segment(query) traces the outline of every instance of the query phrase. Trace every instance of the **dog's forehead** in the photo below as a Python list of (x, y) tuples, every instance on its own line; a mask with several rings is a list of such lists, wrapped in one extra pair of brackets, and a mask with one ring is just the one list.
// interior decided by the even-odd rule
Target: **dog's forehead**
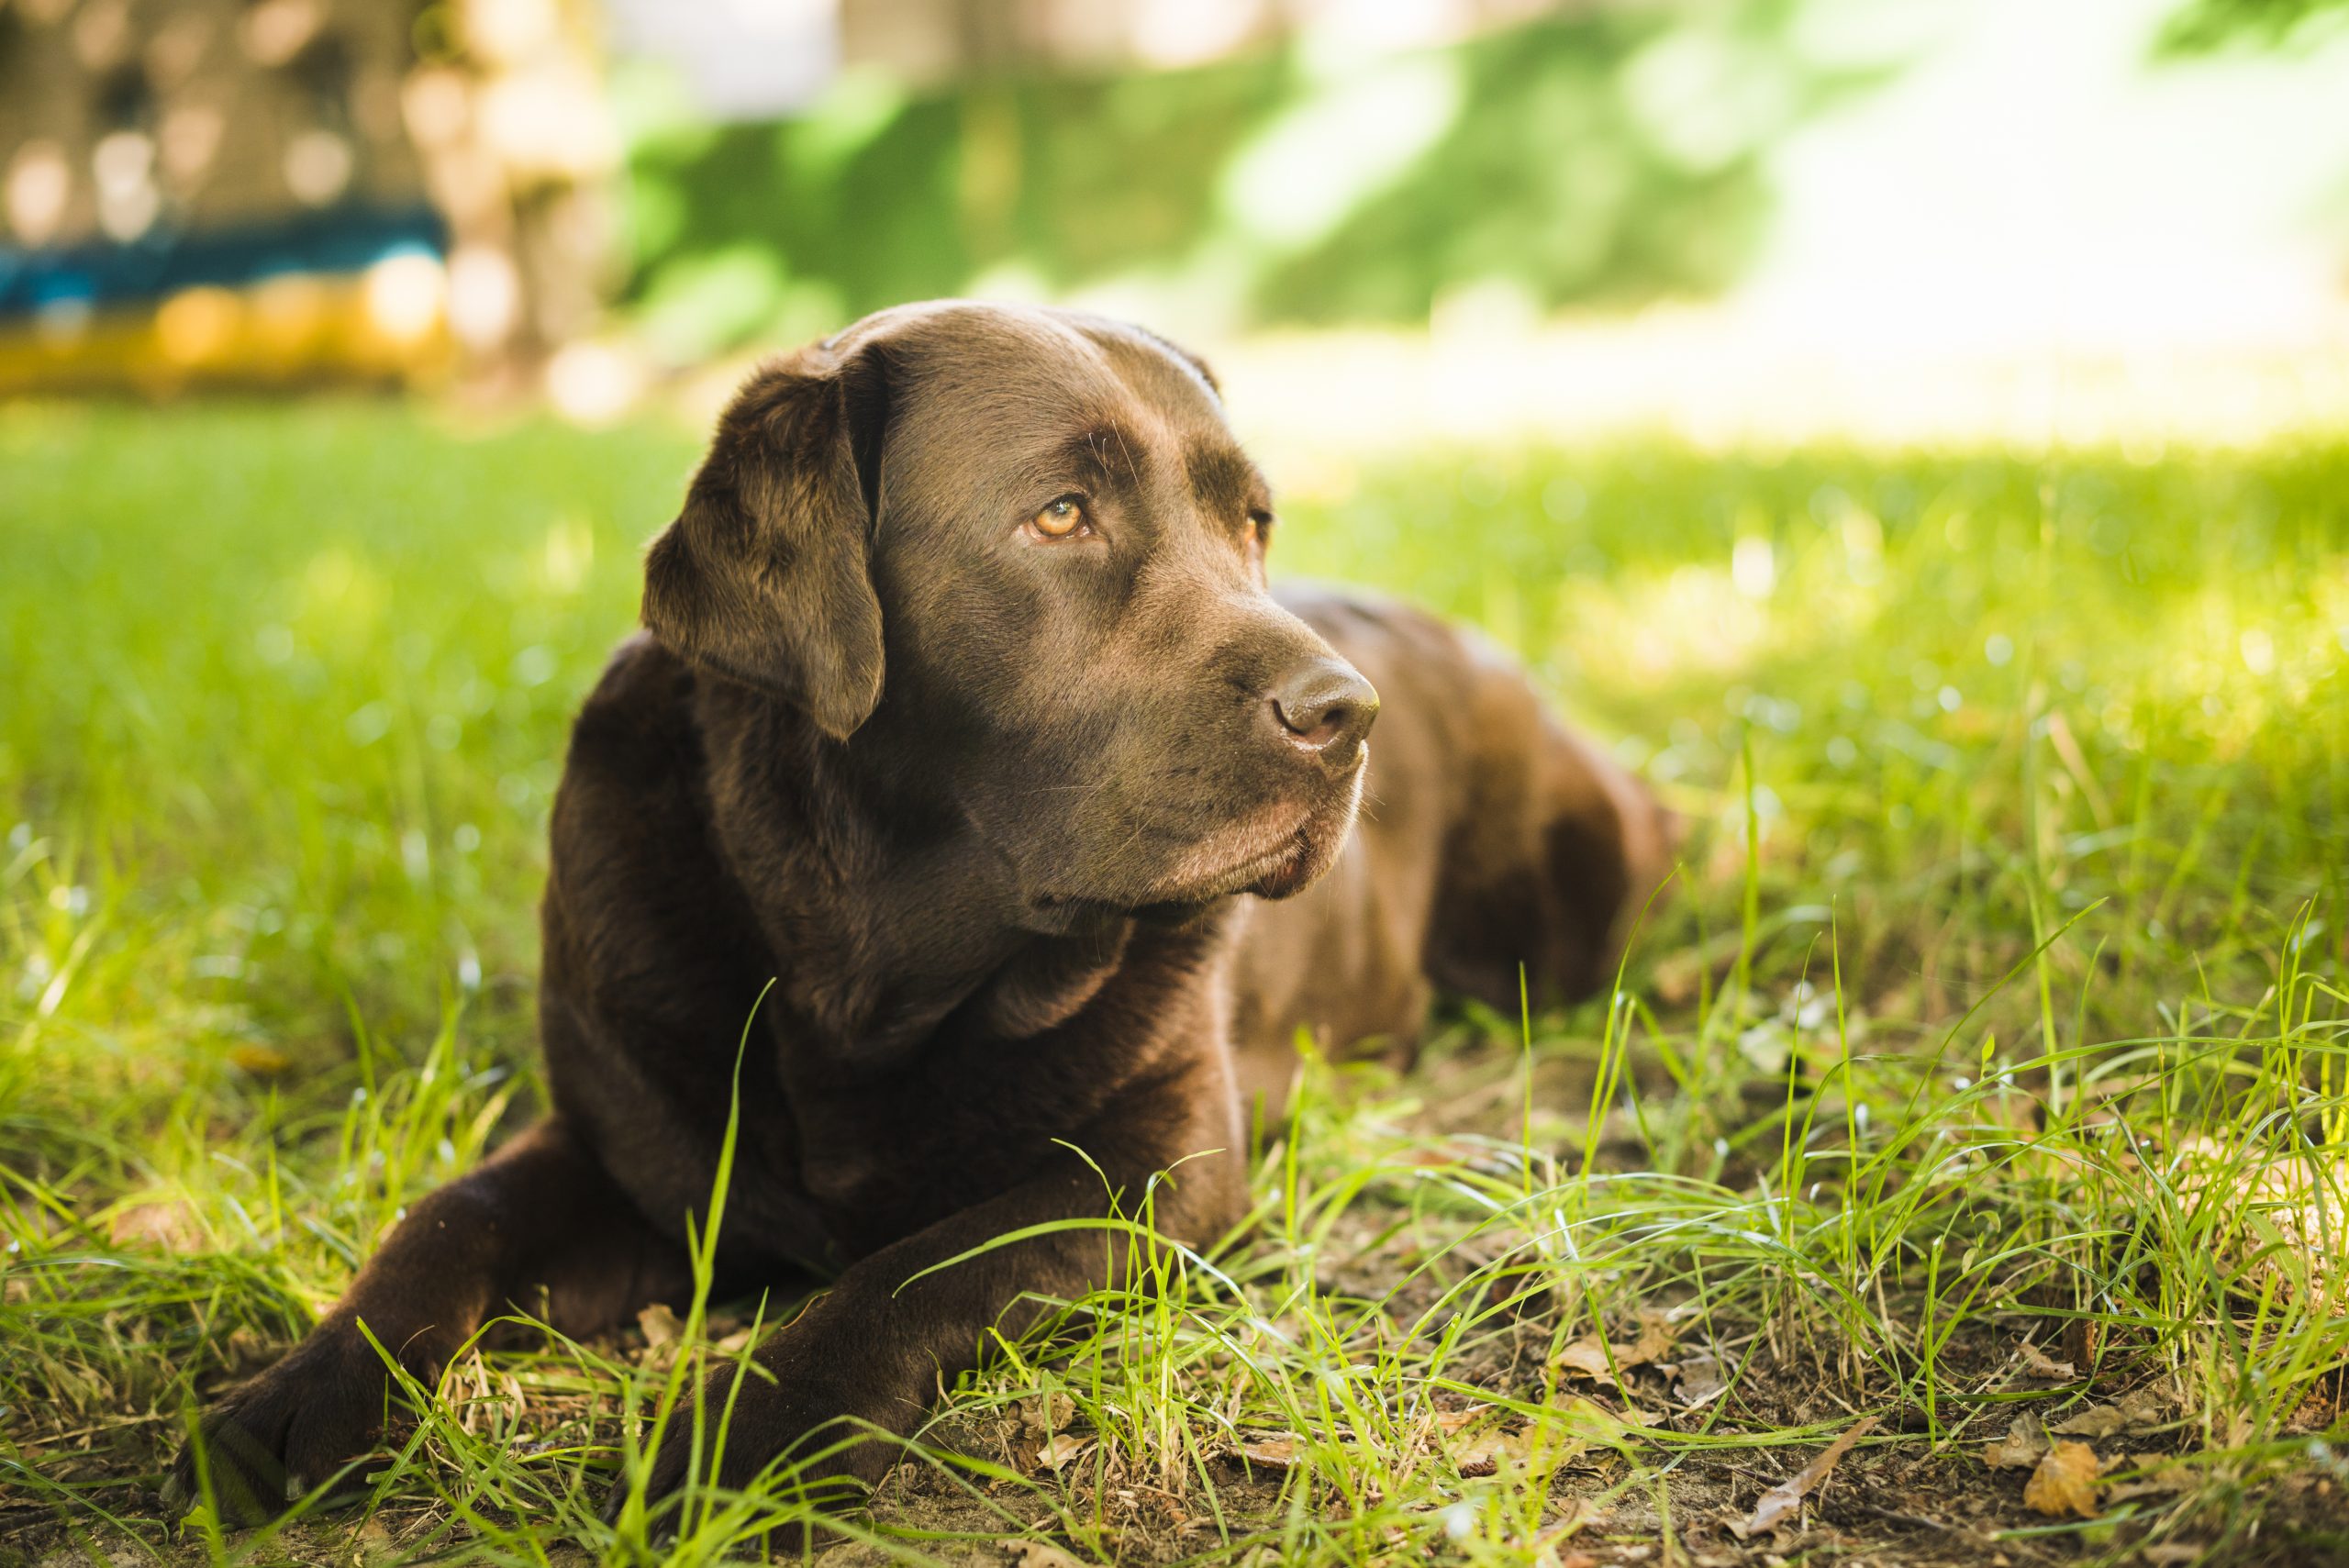
[(895, 382), (902, 418), (946, 423), (981, 440), (1019, 442), (1094, 424), (1119, 423), (1183, 439), (1228, 434), (1219, 396), (1197, 363), (1152, 335), (1118, 322), (1076, 313), (980, 306), (937, 307), (898, 324), (888, 333), (890, 356), (904, 372)]

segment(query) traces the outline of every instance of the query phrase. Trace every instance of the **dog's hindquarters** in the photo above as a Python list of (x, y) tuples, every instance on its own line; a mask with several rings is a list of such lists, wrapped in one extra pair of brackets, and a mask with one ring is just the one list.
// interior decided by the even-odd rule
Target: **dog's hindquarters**
[(1436, 992), (1469, 996), (1512, 1016), (1518, 1009), (1520, 965), (1535, 1007), (1582, 998), (1606, 984), (1631, 921), (1667, 872), (1674, 837), (1670, 817), (1628, 771), (1556, 719), (1514, 662), (1486, 641), (1403, 606), (1321, 589), (1285, 590), (1278, 595), (1371, 679), (1383, 701), (1360, 823), (1330, 873), (1299, 897), (1252, 910), (1234, 962), (1233, 1033), (1243, 1092), (1264, 1092), (1276, 1105), (1294, 1062), (1292, 1041), (1300, 1028), (1335, 1051), (1383, 1040), (1407, 1060)]

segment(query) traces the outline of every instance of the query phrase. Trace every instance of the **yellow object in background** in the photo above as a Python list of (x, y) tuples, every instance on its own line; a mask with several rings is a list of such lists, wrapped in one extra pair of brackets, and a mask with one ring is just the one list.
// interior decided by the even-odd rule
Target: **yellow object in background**
[(238, 288), (199, 285), (172, 294), (158, 304), (50, 311), (0, 321), (0, 397), (37, 391), (125, 390), (160, 396), (193, 387), (272, 389), (330, 380), (411, 384), (437, 381), (451, 361), (446, 269), (438, 258), (418, 252), (388, 256), (359, 273), (284, 273)]

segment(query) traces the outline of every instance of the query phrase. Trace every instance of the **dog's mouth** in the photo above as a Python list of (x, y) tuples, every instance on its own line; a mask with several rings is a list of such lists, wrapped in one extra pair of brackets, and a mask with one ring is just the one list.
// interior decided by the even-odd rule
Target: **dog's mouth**
[(1216, 880), (1230, 891), (1244, 891), (1269, 898), (1282, 898), (1299, 891), (1311, 875), (1315, 856), (1308, 825), (1300, 825), (1289, 837), (1271, 850), (1252, 858)]
[(1220, 868), (1206, 875), (1170, 877), (1165, 895), (1152, 902), (1202, 904), (1242, 892), (1275, 900), (1290, 897), (1313, 882), (1335, 860), (1353, 825), (1365, 770), (1359, 766), (1330, 798), (1308, 806), (1290, 808), (1272, 817), (1264, 827), (1248, 834), (1246, 846)]
[(1275, 900), (1294, 896), (1319, 877), (1337, 858), (1353, 824), (1367, 769), (1358, 766), (1318, 799), (1275, 801), (1203, 834), (1178, 836), (1159, 828), (1141, 830), (1167, 846), (1169, 862), (1150, 881), (1119, 894), (1105, 888), (1047, 887), (1030, 894), (1030, 905), (1039, 915), (1058, 920), (1084, 909), (1182, 920), (1206, 906), (1242, 893)]

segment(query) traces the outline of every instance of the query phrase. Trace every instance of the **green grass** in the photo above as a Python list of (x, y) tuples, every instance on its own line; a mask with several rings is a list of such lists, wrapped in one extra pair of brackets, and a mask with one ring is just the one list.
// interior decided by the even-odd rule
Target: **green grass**
[[(2344, 1421), (2349, 853), (2349, 446), (2314, 444), (2253, 454), (1710, 457), (1661, 446), (1409, 455), (1289, 498), (1275, 559), (1290, 571), (1388, 585), (1492, 629), (1694, 820), (1675, 899), (1647, 921), (1616, 996), (1558, 1018), (1454, 1019), (1411, 1077), (1312, 1062), (1294, 1125), (1265, 1140), (1252, 1229), (1205, 1261), (1126, 1237), (1158, 1285), (1001, 1351), (852, 1528), (876, 1554), (1005, 1562), (998, 1540), (1050, 1540), (1082, 1559), (1215, 1562), (1603, 1562), (2120, 1560), (2150, 1542), (2233, 1562), (2349, 1555)], [(18, 407), (0, 423), (0, 1560), (656, 1559), (637, 1521), (596, 1522), (601, 1490), (682, 1371), (740, 1353), (759, 1304), (676, 1302), (682, 1342), (529, 1343), (462, 1362), (360, 1514), (318, 1512), (260, 1536), (163, 1523), (151, 1492), (191, 1398), (276, 1353), (335, 1294), (403, 1204), (463, 1168), (540, 1102), (529, 1015), (544, 817), (570, 711), (633, 613), (637, 548), (674, 506), (696, 440), (659, 424), (594, 435), (357, 404), (174, 412)], [(1988, 1440), (2132, 1396), (2150, 1413), (2093, 1444), (2110, 1468), (2088, 1517), (2043, 1516), (1982, 1458)], [(1865, 1416), (1879, 1418), (1786, 1534), (1742, 1542), (1720, 1527)], [(711, 1562), (795, 1511), (787, 1477), (701, 1510), (671, 1558)], [(1691, 1408), (1702, 1353), (1729, 1386)]]

